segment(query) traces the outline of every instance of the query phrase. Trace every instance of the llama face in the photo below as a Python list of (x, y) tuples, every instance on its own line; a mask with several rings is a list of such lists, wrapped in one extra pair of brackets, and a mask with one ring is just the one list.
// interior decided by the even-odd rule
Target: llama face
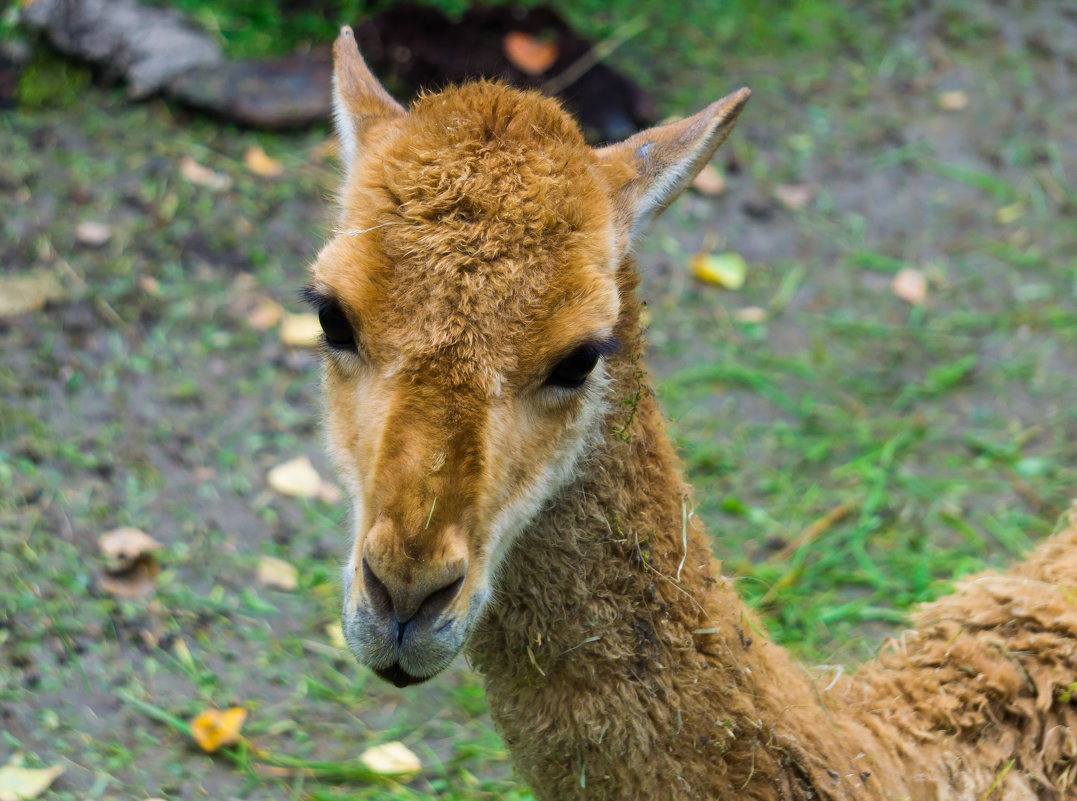
[(484, 81), (422, 97), (406, 111), (389, 96), (365, 66), (347, 27), (335, 43), (334, 101), (346, 175), (337, 230), (314, 265), (309, 296), (319, 311), (326, 337), (324, 392), (329, 449), (351, 500), (353, 541), (344, 577), (344, 633), (360, 660), (401, 687), (436, 675), (462, 648), (497, 587), (497, 574), (518, 535), (573, 476), (590, 448), (607, 435), (601, 422), (609, 402), (606, 359), (617, 358), (616, 328), (621, 325), (617, 270), (632, 240), (676, 197), (724, 139), (749, 96), (744, 88), (686, 120), (646, 131), (600, 151), (587, 148), (576, 124), (550, 99)]
[(310, 297), (319, 308), (327, 340), (324, 380), (327, 433), (333, 459), (352, 502), (353, 545), (345, 573), (344, 632), (360, 660), (399, 685), (420, 681), (442, 670), (462, 647), (497, 584), (497, 570), (518, 534), (573, 474), (599, 427), (607, 402), (604, 360), (618, 349), (613, 333), (620, 307), (615, 276), (617, 235), (599, 162), (556, 104), (487, 83), (420, 100), (403, 123), (372, 146), (351, 170), (341, 224), (314, 266)]

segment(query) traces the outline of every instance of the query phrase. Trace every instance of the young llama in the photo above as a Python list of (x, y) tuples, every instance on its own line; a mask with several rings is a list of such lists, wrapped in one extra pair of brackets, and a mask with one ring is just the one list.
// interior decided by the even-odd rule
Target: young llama
[(689, 119), (643, 132), (621, 143), (592, 151), (555, 101), (486, 81), (423, 96), (405, 111), (369, 73), (347, 27), (334, 45), (336, 117), (346, 174), (337, 231), (316, 259), (308, 295), (319, 311), (325, 335), (324, 390), (329, 446), (353, 506), (354, 541), (344, 577), (343, 630), (360, 661), (398, 686), (420, 683), (443, 670), (461, 650), (484, 676), (490, 708), (522, 774), (540, 799), (1074, 799), (1077, 711), (1070, 699), (1077, 679), (1077, 521), (1041, 545), (1024, 564), (1005, 574), (978, 576), (915, 615), (915, 626), (851, 676), (820, 682), (770, 641), (720, 570), (697, 523), (684, 513), (690, 497), (642, 368), (637, 281), (630, 250), (650, 221), (678, 195), (724, 140), (750, 95), (742, 88)]

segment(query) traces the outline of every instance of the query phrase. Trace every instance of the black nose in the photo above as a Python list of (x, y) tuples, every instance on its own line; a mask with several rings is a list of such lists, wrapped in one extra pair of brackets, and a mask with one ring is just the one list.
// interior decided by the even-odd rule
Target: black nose
[(408, 628), (432, 621), (445, 610), (459, 592), (464, 580), (466, 568), (461, 568), (456, 576), (430, 590), (426, 585), (383, 581), (375, 572), (364, 557), (362, 561), (362, 568), (366, 592), (375, 611), (380, 615), (386, 617), (392, 616), (396, 624), (397, 642), (402, 642)]

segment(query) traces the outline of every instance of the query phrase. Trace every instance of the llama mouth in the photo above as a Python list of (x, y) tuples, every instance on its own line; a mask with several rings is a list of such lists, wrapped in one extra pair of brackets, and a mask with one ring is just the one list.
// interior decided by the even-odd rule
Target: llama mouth
[(395, 663), (387, 668), (373, 668), (374, 672), (381, 678), (400, 688), (422, 683), (430, 679), (432, 676), (415, 676), (409, 673), (402, 668), (399, 663)]

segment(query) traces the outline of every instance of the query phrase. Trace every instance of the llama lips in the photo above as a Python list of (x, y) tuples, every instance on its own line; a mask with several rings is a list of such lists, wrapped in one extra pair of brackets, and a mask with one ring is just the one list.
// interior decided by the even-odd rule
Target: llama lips
[(400, 688), (422, 683), (428, 680), (431, 676), (420, 677), (414, 676), (405, 671), (398, 663), (395, 663), (388, 668), (381, 669), (375, 668), (374, 672), (381, 678)]

